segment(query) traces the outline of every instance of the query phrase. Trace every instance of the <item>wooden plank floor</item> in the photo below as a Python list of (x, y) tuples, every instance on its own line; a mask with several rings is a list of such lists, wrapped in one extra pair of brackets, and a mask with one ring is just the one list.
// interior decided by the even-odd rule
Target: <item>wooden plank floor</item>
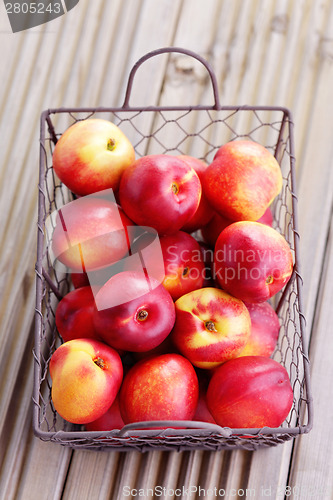
[[(291, 499), (333, 499), (333, 457), (330, 440), (333, 429), (332, 366), (333, 337), (331, 317), (333, 298), (333, 244), (332, 240), (333, 170), (333, 2), (329, 0), (205, 0), (103, 0), (81, 0), (72, 11), (46, 25), (16, 34), (11, 33), (3, 2), (0, 6), (0, 110), (1, 115), (0, 132), (0, 398), (0, 499), (7, 499), (126, 499), (126, 487), (140, 489), (164, 485), (169, 491), (184, 487), (223, 488), (234, 498), (252, 498), (284, 498), (292, 488)], [(210, 61), (217, 75), (221, 102), (225, 104), (278, 105), (290, 107), (294, 115), (302, 272), (313, 391), (315, 407), (315, 424), (310, 433), (278, 447), (251, 452), (237, 451), (150, 452), (145, 454), (110, 452), (76, 451), (36, 439), (31, 430), (33, 359), (32, 355), (35, 290), (34, 267), (35, 263), (39, 132), (39, 115), (44, 108), (63, 106), (121, 106), (129, 70), (137, 59), (150, 50), (169, 45), (180, 46), (196, 51)], [(212, 102), (211, 88), (201, 69), (183, 57), (147, 62), (147, 72), (138, 71), (132, 104), (195, 104)], [(200, 498), (193, 491), (182, 498)]]

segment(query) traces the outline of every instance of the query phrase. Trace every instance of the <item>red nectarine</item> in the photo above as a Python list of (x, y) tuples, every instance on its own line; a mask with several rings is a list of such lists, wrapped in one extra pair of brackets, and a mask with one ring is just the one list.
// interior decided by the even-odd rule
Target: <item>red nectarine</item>
[(99, 341), (91, 339), (75, 339), (61, 345), (52, 355), (49, 366), (52, 383), (51, 397), (56, 411), (67, 421), (78, 424), (86, 424), (102, 416), (112, 404), (120, 387), (123, 375), (123, 371), (121, 359), (115, 350)]
[(257, 221), (264, 213), (273, 200), (281, 190), (283, 181), (280, 166), (272, 154), (264, 146), (249, 140), (235, 140), (223, 145), (216, 154), (213, 161), (205, 171), (202, 182), (203, 191), (209, 202), (218, 214), (235, 221), (246, 220)]
[(120, 392), (120, 409), (122, 417), (125, 423), (155, 420), (192, 420), (196, 409), (198, 400), (198, 380), (194, 369), (190, 362), (179, 354), (166, 354), (137, 362), (125, 376)]
[(287, 416), (292, 406), (293, 400), (293, 392), (286, 369), (276, 361), (270, 358), (259, 356), (246, 356), (231, 360), (220, 366), (213, 375), (207, 390), (207, 404), (217, 424), (224, 427), (237, 428), (249, 428), (276, 427), (280, 426)]
[(289, 246), (285, 238), (273, 228), (257, 222), (243, 221), (231, 224), (222, 231), (216, 243), (214, 255), (214, 274), (221, 287), (236, 297), (247, 302), (262, 302), (267, 300), (279, 291), (287, 282), (292, 274), (293, 266), (293, 257)]
[(163, 342), (172, 329), (175, 319), (175, 309), (173, 301), (169, 293), (158, 281), (139, 272), (124, 271), (110, 278), (106, 283), (97, 293), (95, 297), (97, 307), (95, 311), (93, 320), (95, 329), (99, 336), (109, 345), (115, 348), (130, 351), (138, 352), (151, 350)]
[(53, 154), (53, 169), (63, 183), (73, 192), (81, 196), (111, 188), (116, 191), (119, 186), (120, 178), (124, 170), (135, 161), (134, 148), (119, 127), (107, 120), (94, 118), (77, 122), (64, 132), (56, 144)]
[(207, 287), (189, 293), (181, 297), (175, 302), (176, 314), (176, 319), (172, 334), (172, 339), (178, 350), (196, 366), (202, 368), (209, 369), (219, 365), (237, 356), (243, 349), (250, 335), (250, 329), (251, 325), (249, 312), (243, 302), (222, 290)]
[(149, 155), (136, 160), (122, 175), (119, 191), (119, 197), (121, 205), (127, 215), (140, 226), (149, 226), (157, 230), (159, 234), (170, 234), (180, 229), (195, 213), (199, 205), (201, 194), (201, 184), (199, 178), (194, 169), (182, 160), (174, 156), (163, 154), (159, 155)]

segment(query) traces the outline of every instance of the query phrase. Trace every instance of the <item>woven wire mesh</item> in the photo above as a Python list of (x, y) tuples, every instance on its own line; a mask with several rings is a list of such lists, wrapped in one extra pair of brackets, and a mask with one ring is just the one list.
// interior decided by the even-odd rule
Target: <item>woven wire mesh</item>
[[(38, 256), (36, 268), (37, 286), (34, 399), (34, 428), (36, 435), (43, 439), (74, 447), (126, 450), (173, 449), (181, 450), (198, 448), (211, 450), (243, 448), (252, 450), (260, 446), (271, 446), (276, 445), (310, 429), (311, 411), (308, 410), (311, 399), (308, 382), (308, 360), (304, 343), (304, 324), (300, 296), (301, 279), (297, 259), (297, 222), (294, 208), (296, 200), (293, 177), (292, 124), (288, 110), (282, 108), (262, 107), (189, 108), (185, 109), (169, 108), (127, 109), (123, 108), (101, 108), (85, 110), (49, 110), (43, 113), (41, 121), (41, 161), (39, 191)], [(72, 199), (72, 195), (55, 176), (52, 166), (52, 155), (56, 141), (71, 124), (91, 117), (108, 119), (120, 127), (133, 144), (137, 158), (147, 154), (189, 154), (210, 163), (219, 147), (227, 141), (238, 139), (249, 139), (260, 143), (275, 155), (281, 167), (283, 179), (283, 189), (271, 207), (274, 219), (274, 227), (288, 240), (294, 259), (294, 272), (287, 286), (273, 298), (272, 303), (278, 314), (281, 326), (278, 342), (272, 356), (287, 369), (294, 392), (293, 406), (285, 422), (277, 429), (222, 429), (211, 424), (202, 423), (192, 429), (142, 430), (132, 424), (119, 431), (101, 432), (86, 432), (83, 427), (67, 423), (55, 411), (51, 398), (51, 382), (48, 369), (51, 356), (61, 341), (54, 323), (56, 307), (60, 297), (70, 290), (69, 276), (53, 269), (48, 254), (45, 221), (50, 214)]]

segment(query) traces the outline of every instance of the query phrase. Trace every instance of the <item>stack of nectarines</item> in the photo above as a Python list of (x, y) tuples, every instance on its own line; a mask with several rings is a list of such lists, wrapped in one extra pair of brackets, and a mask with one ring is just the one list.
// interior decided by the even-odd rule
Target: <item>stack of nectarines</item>
[(77, 196), (58, 211), (52, 239), (52, 251), (55, 258), (69, 269), (74, 287), (59, 303), (56, 312), (56, 326), (63, 342), (53, 354), (50, 363), (53, 403), (60, 416), (71, 422), (85, 425), (88, 430), (112, 430), (128, 423), (157, 420), (163, 421), (201, 420), (233, 428), (277, 427), (285, 420), (292, 406), (293, 392), (286, 369), (270, 357), (276, 346), (280, 327), (279, 318), (268, 300), (283, 288), (291, 276), (293, 268), (292, 252), (285, 238), (274, 229), (270, 206), (281, 190), (283, 181), (279, 164), (266, 148), (250, 140), (235, 140), (220, 147), (209, 165), (200, 159), (184, 155), (159, 154), (136, 158), (133, 146), (117, 126), (105, 120), (88, 118), (72, 126), (58, 139), (53, 156), (53, 168), (60, 180)]

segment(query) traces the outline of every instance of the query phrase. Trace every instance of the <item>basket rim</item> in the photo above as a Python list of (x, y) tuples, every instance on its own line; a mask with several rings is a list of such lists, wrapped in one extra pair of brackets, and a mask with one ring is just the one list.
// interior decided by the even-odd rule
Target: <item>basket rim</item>
[[(189, 437), (214, 434), (221, 439), (221, 446), (226, 438), (233, 437), (252, 436), (254, 441), (257, 436), (279, 435), (292, 436), (307, 433), (313, 428), (313, 400), (310, 382), (310, 373), (308, 353), (308, 347), (305, 342), (306, 324), (303, 312), (303, 301), (302, 294), (303, 282), (300, 270), (298, 221), (297, 212), (297, 197), (295, 187), (295, 157), (294, 150), (293, 121), (292, 114), (289, 108), (282, 106), (263, 106), (241, 105), (221, 106), (216, 104), (209, 106), (161, 106), (133, 107), (127, 104), (116, 107), (65, 107), (44, 109), (41, 114), (40, 121), (40, 153), (38, 206), (39, 204), (38, 216), (36, 276), (35, 340), (35, 345), (33, 350), (34, 362), (33, 417), (33, 430), (35, 435), (41, 439), (48, 440), (79, 440), (111, 436), (115, 438), (133, 437), (138, 436), (138, 427), (147, 426), (147, 422), (142, 422), (125, 426), (117, 434), (113, 431), (104, 432), (90, 431), (44, 431), (40, 428), (39, 417), (39, 405), (40, 353), (40, 343), (43, 317), (41, 312), (43, 275), (41, 249), (44, 235), (43, 226), (44, 213), (41, 209), (43, 205), (43, 179), (45, 164), (44, 152), (45, 134), (45, 125), (46, 123), (52, 138), (57, 139), (50, 116), (59, 113), (110, 113), (133, 112), (186, 111), (277, 111), (284, 113), (281, 124), (286, 123), (289, 128), (290, 164), (292, 207), (294, 221), (295, 267), (298, 295), (301, 342), (304, 373), (304, 386), (307, 396), (303, 400), (306, 406), (307, 423), (293, 427), (286, 427), (254, 429), (245, 428), (241, 429), (230, 429), (203, 422), (200, 428), (190, 429)], [(183, 429), (171, 429), (172, 433), (168, 434), (163, 433), (163, 437), (182, 436)], [(161, 426), (161, 421), (149, 422), (149, 425)], [(140, 430), (143, 439), (147, 432)], [(169, 425), (178, 421), (167, 421)], [(113, 448), (109, 444), (107, 448)], [(104, 446), (101, 441), (100, 446)]]
[(212, 105), (190, 105), (182, 106), (178, 105), (174, 106), (169, 105), (167, 106), (135, 106), (127, 105), (106, 107), (102, 106), (92, 107), (68, 107), (46, 108), (41, 113), (41, 121), (52, 114), (67, 113), (87, 113), (132, 112), (178, 111), (240, 111), (281, 111), (288, 119), (289, 124), (293, 121), (291, 109), (284, 106), (258, 105), (249, 105), (245, 104), (237, 105), (221, 105), (217, 106), (214, 104)]
[[(45, 431), (41, 430), (38, 424), (38, 404), (37, 409), (34, 413), (33, 425), (33, 429), (36, 436), (42, 438), (62, 437), (69, 439), (74, 439), (106, 437), (123, 438), (129, 437), (134, 438), (138, 437), (142, 438), (147, 437), (192, 437), (208, 436), (213, 435), (225, 439), (233, 437), (244, 437), (248, 436), (252, 437), (261, 436), (261, 437), (275, 435), (295, 435), (308, 433), (312, 428), (308, 425), (303, 425), (292, 427), (280, 427), (272, 428), (268, 427), (258, 428), (243, 428), (233, 429), (201, 421), (143, 421), (125, 425), (122, 429), (115, 429), (108, 431), (88, 431), (84, 430), (70, 431)], [(182, 429), (173, 428), (172, 425), (175, 426), (181, 422), (181, 425), (198, 424), (190, 428)], [(145, 430), (146, 426), (153, 426), (158, 427), (165, 426), (165, 429)]]

